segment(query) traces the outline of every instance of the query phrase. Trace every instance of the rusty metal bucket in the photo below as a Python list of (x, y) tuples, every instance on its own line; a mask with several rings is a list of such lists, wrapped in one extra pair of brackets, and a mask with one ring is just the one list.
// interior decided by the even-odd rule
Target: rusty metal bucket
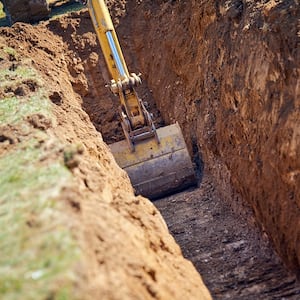
[(135, 147), (135, 151), (131, 152), (125, 140), (109, 145), (112, 152), (118, 165), (128, 173), (132, 184), (135, 189), (136, 193), (151, 199), (155, 199), (179, 191), (196, 184), (196, 180), (194, 168), (189, 154), (179, 125), (177, 123), (157, 129), (157, 132), (160, 143), (159, 145), (154, 139), (149, 139), (139, 142)]

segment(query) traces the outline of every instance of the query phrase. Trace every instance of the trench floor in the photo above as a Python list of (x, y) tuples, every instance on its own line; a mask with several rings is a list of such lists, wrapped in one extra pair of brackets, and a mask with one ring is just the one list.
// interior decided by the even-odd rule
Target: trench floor
[(155, 205), (160, 211), (166, 221), (170, 231), (181, 248), (184, 256), (193, 262), (211, 292), (214, 299), (243, 299), (247, 300), (256, 299), (300, 299), (300, 284), (293, 275), (288, 273), (270, 244), (267, 237), (255, 226), (254, 221), (251, 225), (243, 216), (235, 212), (219, 197), (209, 175), (205, 174), (199, 188), (183, 192), (155, 201)]

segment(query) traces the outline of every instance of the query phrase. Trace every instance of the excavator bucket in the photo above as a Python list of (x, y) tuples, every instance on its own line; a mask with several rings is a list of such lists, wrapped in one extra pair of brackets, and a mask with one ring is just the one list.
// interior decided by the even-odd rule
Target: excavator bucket
[(132, 184), (135, 189), (136, 193), (151, 199), (155, 199), (184, 189), (188, 187), (196, 184), (195, 172), (179, 125), (177, 123), (172, 125), (167, 126), (157, 129), (157, 133), (160, 141), (159, 145), (154, 138), (141, 141), (135, 145), (135, 151), (131, 153), (126, 140), (109, 145), (112, 152), (118, 165), (128, 173)]

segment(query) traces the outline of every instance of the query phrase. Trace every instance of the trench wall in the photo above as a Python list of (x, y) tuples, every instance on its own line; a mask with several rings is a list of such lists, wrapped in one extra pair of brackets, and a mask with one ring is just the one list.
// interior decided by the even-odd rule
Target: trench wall
[[(28, 299), (208, 299), (212, 298), (192, 263), (183, 258), (180, 248), (169, 233), (166, 225), (160, 214), (150, 201), (140, 196), (135, 197), (127, 174), (118, 167), (109, 150), (82, 107), (89, 104), (83, 101), (83, 95), (88, 102), (91, 96), (88, 91), (94, 74), (89, 77), (84, 76), (96, 67), (97, 53), (90, 50), (98, 49), (88, 15), (74, 14), (34, 26), (17, 22), (11, 27), (0, 28), (0, 96), (1, 100), (0, 141), (1, 191), (1, 219), (2, 265), (0, 299), (17, 299), (21, 294)], [(109, 106), (110, 101), (99, 92), (94, 99), (100, 107), (104, 102)]]
[(224, 197), (235, 207), (237, 195), (246, 203), (250, 204), (261, 227), (269, 236), (278, 252), (289, 267), (299, 273), (300, 251), (300, 126), (299, 122), (300, 118), (299, 42), (298, 21), (300, 13), (298, 1), (211, 1), (130, 1), (127, 6), (127, 17), (123, 19), (118, 30), (120, 36), (126, 36), (125, 46), (137, 55), (134, 58), (152, 90), (159, 110), (167, 123), (179, 121), (191, 152), (199, 150), (205, 166), (205, 170), (212, 173)]

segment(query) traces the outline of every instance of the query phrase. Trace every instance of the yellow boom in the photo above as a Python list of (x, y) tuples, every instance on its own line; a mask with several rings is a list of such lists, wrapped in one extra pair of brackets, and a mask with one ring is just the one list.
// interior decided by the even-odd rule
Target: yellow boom
[(195, 184), (195, 174), (191, 160), (180, 128), (178, 124), (170, 125), (162, 128), (156, 129), (150, 115), (139, 98), (134, 88), (141, 83), (140, 75), (133, 73), (129, 73), (117, 37), (109, 12), (104, 0), (88, 0), (87, 2), (90, 14), (111, 78), (109, 85), (112, 92), (120, 97), (120, 106), (119, 110), (120, 114), (122, 127), (127, 141), (121, 141), (110, 145), (110, 148), (117, 162), (128, 174), (137, 193), (139, 193), (150, 198), (156, 198), (190, 186)]
[(120, 114), (122, 121), (122, 126), (128, 143), (132, 151), (134, 151), (136, 141), (155, 136), (159, 143), (156, 133), (155, 127), (151, 119), (150, 115), (145, 108), (142, 102), (133, 88), (141, 83), (140, 75), (133, 73), (129, 74), (127, 66), (125, 61), (123, 55), (109, 12), (104, 0), (89, 0), (88, 5), (93, 24), (104, 55), (107, 67), (112, 79), (110, 82), (110, 88), (113, 93), (119, 96), (121, 104), (120, 109)]

